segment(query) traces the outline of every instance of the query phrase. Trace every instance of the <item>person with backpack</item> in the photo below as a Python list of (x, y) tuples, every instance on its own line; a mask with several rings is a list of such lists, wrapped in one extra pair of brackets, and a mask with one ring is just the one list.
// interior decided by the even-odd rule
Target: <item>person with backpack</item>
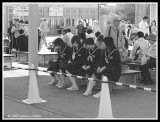
[(113, 38), (114, 42), (114, 43), (117, 49), (118, 48), (119, 50), (120, 47), (124, 47), (125, 42), (124, 37), (122, 33), (122, 31), (120, 27), (119, 27), (121, 19), (117, 17), (114, 17), (113, 20), (113, 25), (107, 27), (106, 31), (104, 35), (104, 37), (111, 36)]

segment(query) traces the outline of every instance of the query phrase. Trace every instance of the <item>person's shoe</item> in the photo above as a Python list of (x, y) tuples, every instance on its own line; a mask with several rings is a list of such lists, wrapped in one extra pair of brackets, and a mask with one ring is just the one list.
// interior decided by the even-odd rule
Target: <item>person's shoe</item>
[(57, 87), (61, 85), (61, 82), (58, 82), (56, 86), (57, 86)]
[(58, 87), (59, 88), (64, 88), (65, 87), (65, 83), (61, 83)]
[(57, 81), (52, 81), (48, 84), (51, 86), (53, 86), (57, 84)]
[(72, 86), (68, 88), (66, 89), (71, 91), (74, 90), (79, 90), (79, 88), (77, 87)]
[(92, 95), (92, 92), (87, 90), (83, 95), (85, 96), (89, 96)]
[(92, 96), (95, 98), (100, 98), (101, 96), (101, 92), (98, 93)]

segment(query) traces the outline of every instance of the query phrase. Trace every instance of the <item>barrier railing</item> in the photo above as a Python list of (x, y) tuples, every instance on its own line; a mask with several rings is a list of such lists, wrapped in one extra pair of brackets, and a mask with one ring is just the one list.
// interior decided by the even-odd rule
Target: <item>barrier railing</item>
[(114, 84), (120, 86), (129, 87), (130, 88), (144, 90), (145, 91), (156, 92), (156, 90), (151, 88), (144, 87), (133, 85), (128, 84), (124, 83), (117, 82), (111, 81), (107, 81), (105, 82), (101, 80), (97, 79), (89, 78), (81, 76), (80, 76), (69, 74), (58, 72), (51, 71), (38, 69), (32, 68), (33, 69), (28, 68), (16, 67), (12, 67), (14, 66), (10, 67), (5, 65), (4, 67), (7, 68), (13, 68), (27, 70), (33, 70), (42, 72), (51, 73), (58, 74), (59, 75), (63, 75), (71, 77), (74, 77), (80, 79), (88, 80), (97, 81), (103, 83), (107, 83)]

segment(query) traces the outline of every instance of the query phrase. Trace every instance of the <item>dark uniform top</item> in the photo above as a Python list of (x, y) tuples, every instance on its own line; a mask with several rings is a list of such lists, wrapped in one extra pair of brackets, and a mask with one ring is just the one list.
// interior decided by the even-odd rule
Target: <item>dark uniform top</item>
[[(71, 52), (72, 54), (71, 50), (72, 51), (70, 46), (67, 45), (62, 48), (59, 48), (58, 51), (58, 56), (57, 60), (52, 62), (51, 60), (49, 63), (49, 68), (47, 70), (58, 72), (59, 72), (59, 69), (61, 69), (64, 74), (65, 72), (65, 70), (62, 66), (62, 64), (64, 64), (68, 62), (71, 56)], [(54, 74), (50, 74), (53, 76), (54, 76)]]
[(101, 51), (96, 45), (94, 49), (93, 50), (93, 51), (89, 49), (86, 51), (86, 56), (84, 65), (89, 66), (91, 66), (91, 69), (90, 67), (87, 71), (86, 69), (86, 74), (91, 77), (95, 69), (96, 67), (97, 69), (101, 56)]
[(72, 49), (72, 55), (70, 61), (72, 62), (68, 65), (68, 69), (67, 70), (72, 74), (80, 76), (84, 75), (82, 71), (82, 66), (83, 66), (85, 61), (86, 49), (83, 47), (79, 47), (77, 51), (74, 46)]
[(122, 70), (121, 65), (120, 55), (118, 49), (114, 49), (114, 50), (110, 52), (106, 51), (106, 48), (102, 53), (101, 62), (100, 60), (99, 67), (101, 67), (106, 66), (105, 70), (102, 71), (104, 72), (100, 73), (105, 76), (107, 76), (108, 79), (112, 81), (118, 82), (121, 74), (121, 68)]

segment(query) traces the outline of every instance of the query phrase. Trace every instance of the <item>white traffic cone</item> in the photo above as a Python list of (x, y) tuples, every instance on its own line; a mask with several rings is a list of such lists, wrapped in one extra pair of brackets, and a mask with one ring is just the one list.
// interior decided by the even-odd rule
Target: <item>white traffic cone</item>
[[(113, 120), (113, 117), (111, 103), (110, 95), (108, 83), (102, 83), (101, 87), (102, 85), (101, 92), (100, 102), (99, 109), (98, 118), (112, 118)], [(108, 81), (108, 79), (105, 75), (102, 80), (103, 81)]]
[[(48, 101), (41, 99), (43, 98), (40, 98), (38, 86), (37, 81), (36, 75), (36, 71), (35, 70), (31, 70), (29, 71), (30, 77), (29, 84), (28, 99), (24, 100), (22, 100), (24, 103), (29, 104), (38, 103), (42, 102), (46, 102)], [(31, 68), (34, 68), (34, 66), (32, 63)]]

